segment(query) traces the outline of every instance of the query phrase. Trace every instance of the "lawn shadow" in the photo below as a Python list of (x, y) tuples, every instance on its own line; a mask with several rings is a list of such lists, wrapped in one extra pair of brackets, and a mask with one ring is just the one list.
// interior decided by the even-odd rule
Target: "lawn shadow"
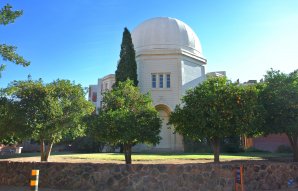
[[(35, 152), (31, 153), (26, 153), (14, 154), (10, 154), (0, 155), (0, 160), (2, 159), (6, 159), (21, 158), (36, 157), (40, 157), (40, 152)], [(53, 152), (52, 151), (51, 156), (60, 155), (74, 154), (76, 153), (68, 152)]]

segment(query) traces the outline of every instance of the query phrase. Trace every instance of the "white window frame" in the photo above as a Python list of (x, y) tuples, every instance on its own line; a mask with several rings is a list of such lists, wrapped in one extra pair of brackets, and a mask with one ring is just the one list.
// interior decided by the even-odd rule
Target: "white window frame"
[[(151, 73), (151, 88), (154, 90), (169, 90), (171, 87), (171, 73), (167, 73), (169, 72), (165, 73)], [(168, 79), (168, 75), (169, 77), (169, 82)], [(161, 81), (162, 79), (162, 83), (161, 85)], [(155, 81), (152, 80), (156, 79), (155, 80)], [(155, 84), (155, 88), (154, 86)]]
[[(157, 74), (156, 73), (152, 73), (151, 76), (151, 88), (156, 89), (157, 87)], [(153, 80), (154, 79), (156, 80)]]
[(161, 89), (165, 88), (164, 87), (164, 74), (163, 73), (159, 73), (158, 76), (159, 84), (158, 82), (158, 87)]
[[(167, 89), (171, 88), (171, 74), (169, 73), (167, 73), (165, 74), (166, 78), (166, 87)], [(169, 78), (168, 79), (168, 77), (169, 77)]]

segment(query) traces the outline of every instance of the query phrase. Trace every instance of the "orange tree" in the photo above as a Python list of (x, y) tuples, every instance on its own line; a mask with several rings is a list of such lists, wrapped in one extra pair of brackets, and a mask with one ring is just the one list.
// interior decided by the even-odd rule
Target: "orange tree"
[(187, 91), (185, 96), (182, 99), (182, 103), (176, 107), (170, 116), (169, 124), (173, 124), (177, 132), (194, 140), (200, 140), (205, 138), (209, 139), (213, 147), (214, 157), (214, 162), (219, 162), (220, 148), (220, 140), (226, 137), (237, 135), (252, 135), (257, 133), (257, 128), (262, 122), (262, 108), (258, 102), (258, 96), (257, 89), (253, 86), (241, 86), (231, 83), (224, 77), (217, 77), (208, 79), (193, 89)]
[(133, 81), (129, 80), (123, 82), (120, 81), (114, 89), (105, 93), (103, 99), (103, 105), (99, 112), (98, 116), (93, 115), (88, 119), (91, 130), (91, 134), (97, 139), (112, 145), (123, 145), (123, 149), (125, 157), (126, 164), (131, 164), (132, 146), (139, 143), (158, 144), (161, 137), (159, 136), (161, 125), (161, 121), (156, 110), (153, 105), (151, 97), (147, 94), (142, 94), (139, 89), (140, 88), (134, 86)]
[(293, 151), (293, 161), (298, 162), (298, 70), (295, 71), (289, 74), (282, 73), (279, 71), (269, 70), (265, 76), (265, 80), (264, 87), (260, 94), (261, 101), (266, 109), (265, 124), (261, 129), (264, 134), (277, 133), (285, 133), (288, 137), (291, 146)]
[[(17, 106), (19, 112), (17, 116), (21, 115), (23, 120), (16, 130), (17, 131), (22, 133), (24, 137), (35, 139), (40, 142), (41, 149), (41, 161), (48, 161), (53, 144), (59, 142), (65, 136), (70, 134), (74, 137), (83, 135), (86, 127), (82, 120), (84, 116), (91, 113), (94, 109), (93, 105), (85, 99), (85, 93), (81, 85), (77, 85), (67, 80), (57, 80), (47, 84), (44, 84), (41, 80), (37, 81), (27, 80), (29, 81), (17, 81), (11, 84), (7, 90)], [(6, 128), (10, 128), (10, 126), (6, 126)], [(11, 121), (16, 121), (16, 119)]]

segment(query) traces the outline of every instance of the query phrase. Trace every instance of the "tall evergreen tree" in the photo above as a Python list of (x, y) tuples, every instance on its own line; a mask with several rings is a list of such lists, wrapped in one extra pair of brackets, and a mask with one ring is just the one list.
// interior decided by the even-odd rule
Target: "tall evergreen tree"
[(137, 74), (137, 66), (135, 58), (135, 54), (134, 45), (133, 46), (131, 35), (128, 29), (125, 27), (124, 29), (121, 47), (120, 58), (120, 60), (118, 64), (116, 72), (115, 71), (116, 77), (116, 84), (117, 86), (119, 82), (123, 82), (127, 80), (128, 79), (132, 80), (134, 85), (136, 86), (138, 85)]

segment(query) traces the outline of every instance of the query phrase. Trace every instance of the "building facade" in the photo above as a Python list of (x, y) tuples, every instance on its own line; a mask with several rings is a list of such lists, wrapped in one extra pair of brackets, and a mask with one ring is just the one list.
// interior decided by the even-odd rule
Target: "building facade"
[[(162, 139), (158, 145), (154, 146), (142, 145), (138, 145), (134, 147), (135, 151), (149, 150), (156, 151), (183, 151), (184, 149), (182, 136), (174, 132), (174, 128), (168, 126), (169, 115), (180, 101), (186, 90), (194, 87), (200, 83), (206, 78), (205, 71), (205, 66), (207, 62), (203, 55), (201, 45), (199, 39), (193, 30), (185, 23), (177, 19), (165, 17), (160, 17), (151, 19), (145, 21), (135, 28), (131, 34), (136, 53), (137, 71), (140, 91), (144, 93), (150, 92), (153, 100), (153, 104), (159, 113), (162, 120), (162, 127), (160, 135)], [(115, 76), (111, 74), (98, 80), (97, 88), (90, 86), (91, 91), (97, 91), (97, 101), (93, 102), (98, 109), (101, 105), (102, 97), (102, 92), (111, 89), (112, 85), (115, 81)], [(92, 92), (88, 95), (95, 95)], [(88, 98), (92, 100), (93, 96)]]
[(98, 83), (95, 85), (89, 85), (89, 95), (88, 100), (92, 102), (95, 106), (96, 108), (96, 112), (98, 112), (98, 110), (101, 106), (102, 105), (103, 93), (107, 91), (112, 89), (112, 87), (115, 82), (115, 76), (114, 74), (110, 74), (106, 76), (105, 76), (102, 78), (98, 79)]

